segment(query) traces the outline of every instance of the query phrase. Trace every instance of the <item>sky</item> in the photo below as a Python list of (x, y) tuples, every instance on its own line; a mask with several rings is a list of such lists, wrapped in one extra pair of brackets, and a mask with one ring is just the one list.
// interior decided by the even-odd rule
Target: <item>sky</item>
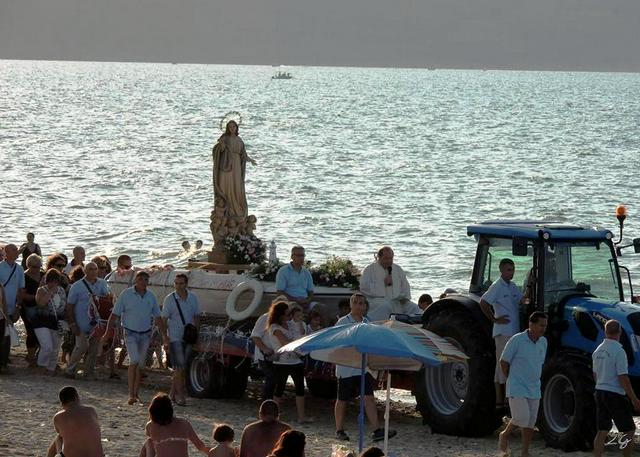
[(99, 61), (190, 62), (228, 64), (465, 68), (558, 70), (640, 71), (640, 0), (233, 0), (0, 0), (0, 59), (88, 60)]

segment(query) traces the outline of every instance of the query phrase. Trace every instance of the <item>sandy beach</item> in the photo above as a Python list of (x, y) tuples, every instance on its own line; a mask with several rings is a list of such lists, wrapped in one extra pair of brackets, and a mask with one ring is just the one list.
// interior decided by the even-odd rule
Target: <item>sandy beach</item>
[[(101, 424), (104, 450), (107, 457), (137, 456), (144, 439), (143, 427), (147, 420), (146, 406), (127, 406), (126, 401), (126, 371), (119, 371), (123, 380), (109, 380), (106, 368), (98, 368), (98, 381), (72, 381), (60, 376), (53, 377), (36, 374), (27, 368), (22, 356), (12, 356), (12, 367), (14, 374), (0, 377), (0, 456), (44, 456), (53, 435), (51, 418), (58, 409), (57, 392), (63, 386), (71, 383), (77, 387), (84, 402), (97, 408)], [(396, 401), (392, 406), (390, 425), (398, 431), (398, 436), (391, 441), (389, 450), (400, 457), (439, 456), (498, 456), (495, 436), (480, 438), (462, 438), (433, 434), (422, 423), (420, 416), (414, 412), (412, 406)], [(239, 443), (242, 427), (256, 418), (260, 382), (250, 382), (246, 397), (240, 400), (189, 399), (187, 408), (176, 407), (176, 414), (190, 420), (202, 439), (210, 444), (213, 423), (228, 423), (236, 432), (236, 442)], [(333, 445), (339, 443), (334, 439), (333, 402), (308, 397), (308, 412), (315, 420), (314, 424), (300, 426), (294, 423), (295, 413), (294, 397), (289, 391), (284, 405), (282, 419), (307, 435), (306, 455), (310, 457), (329, 457)], [(170, 384), (169, 372), (155, 369), (150, 372), (141, 392), (141, 398), (146, 402), (159, 390), (168, 391)], [(350, 408), (347, 420), (347, 430), (351, 437), (350, 446), (357, 447), (356, 405)], [(558, 455), (559, 451), (545, 448), (541, 436), (536, 432), (531, 455), (544, 456)], [(514, 438), (512, 447), (513, 455), (519, 455), (519, 443)], [(577, 457), (590, 454), (577, 452), (569, 455)], [(193, 448), (190, 455), (198, 455)], [(383, 411), (383, 405), (379, 403), (379, 410)], [(368, 439), (366, 445), (372, 444)]]

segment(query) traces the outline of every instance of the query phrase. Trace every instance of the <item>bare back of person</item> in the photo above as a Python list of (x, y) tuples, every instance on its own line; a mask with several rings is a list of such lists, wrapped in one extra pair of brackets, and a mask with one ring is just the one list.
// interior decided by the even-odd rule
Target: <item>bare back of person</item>
[(184, 419), (174, 417), (171, 423), (164, 425), (160, 425), (152, 422), (148, 422), (146, 428), (146, 433), (150, 438), (155, 451), (155, 457), (188, 457), (189, 441), (193, 442), (196, 447), (203, 445), (188, 421)]
[(270, 454), (271, 451), (282, 433), (292, 428), (288, 424), (278, 421), (258, 421), (246, 426), (242, 435), (240, 453), (240, 457), (264, 457)]
[(54, 417), (54, 427), (62, 439), (63, 443), (63, 452), (65, 457), (103, 457), (104, 455), (101, 440), (101, 431), (96, 412), (93, 407), (79, 404), (59, 412)]
[(238, 449), (224, 443), (220, 443), (210, 450), (208, 457), (238, 457)]

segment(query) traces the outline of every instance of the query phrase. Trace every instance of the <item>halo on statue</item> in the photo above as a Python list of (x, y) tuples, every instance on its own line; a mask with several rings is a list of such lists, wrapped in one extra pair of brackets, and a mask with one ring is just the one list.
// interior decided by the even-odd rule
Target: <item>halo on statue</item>
[(236, 111), (230, 111), (222, 117), (220, 122), (219, 127), (222, 132), (225, 132), (227, 124), (231, 121), (235, 121), (239, 128), (243, 122), (243, 118), (240, 112)]

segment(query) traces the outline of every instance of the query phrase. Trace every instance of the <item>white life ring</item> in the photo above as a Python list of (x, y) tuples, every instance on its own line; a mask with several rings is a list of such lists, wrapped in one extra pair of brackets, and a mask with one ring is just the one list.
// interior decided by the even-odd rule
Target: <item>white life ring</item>
[[(264, 290), (262, 283), (254, 279), (249, 279), (242, 282), (235, 287), (229, 295), (226, 302), (226, 313), (233, 321), (241, 321), (251, 316), (252, 314), (258, 307), (261, 302)], [(246, 309), (239, 311), (236, 308), (236, 303), (241, 293), (253, 289), (254, 295), (253, 299)]]

